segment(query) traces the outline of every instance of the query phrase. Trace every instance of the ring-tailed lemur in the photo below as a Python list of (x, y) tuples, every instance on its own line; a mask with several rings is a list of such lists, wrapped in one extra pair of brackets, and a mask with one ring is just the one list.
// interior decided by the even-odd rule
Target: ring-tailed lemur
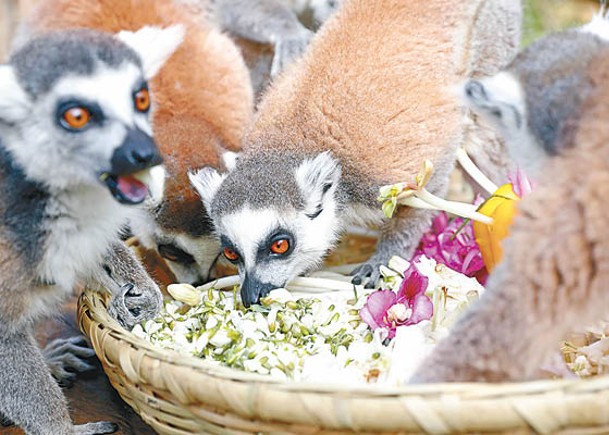
[(414, 382), (471, 381), (523, 381), (539, 376), (540, 369), (569, 333), (603, 320), (609, 307), (606, 285), (609, 280), (609, 239), (607, 229), (609, 186), (609, 128), (606, 121), (609, 114), (609, 21), (598, 15), (589, 25), (548, 36), (536, 42), (519, 54), (511, 65), (496, 76), (466, 84), (465, 93), (471, 107), (494, 123), (506, 137), (510, 150), (523, 166), (533, 169), (539, 186), (519, 203), (519, 212), (504, 244), (504, 259), (490, 277), (485, 295), (463, 317), (412, 377)]
[[(382, 0), (373, 2), (346, 1), (324, 25), (301, 60), (273, 86), (260, 105), (257, 119), (245, 140), (246, 149), (238, 158), (234, 169), (223, 176), (208, 167), (191, 177), (212, 217), (226, 257), (238, 265), (242, 280), (241, 296), (245, 305), (255, 303), (272, 288), (284, 286), (288, 280), (317, 266), (336, 241), (345, 224), (353, 220), (383, 226), (376, 253), (370, 261), (354, 272), (356, 281), (371, 275), (369, 285), (375, 285), (379, 266), (397, 254), (410, 256), (432, 216), (429, 211), (404, 208), (391, 221), (384, 218), (377, 199), (381, 185), (413, 179), (425, 158), (434, 162), (435, 173), (427, 187), (438, 195), (445, 192), (455, 159), (455, 151), (463, 136), (463, 114), (448, 88), (470, 72), (462, 52), (488, 49), (486, 40), (462, 40), (464, 34), (478, 34), (471, 24), (489, 26), (499, 33), (504, 28), (493, 21), (496, 17), (504, 18), (498, 11), (520, 9), (516, 2), (491, 0), (473, 4), (463, 1), (449, 6), (442, 0), (405, 2)], [(475, 20), (481, 9), (488, 13), (489, 21), (482, 23)]]
[[(82, 434), (109, 433), (115, 430), (115, 424), (102, 422), (76, 426), (71, 423), (65, 399), (53, 379), (31, 334), (32, 324), (42, 316), (51, 314), (78, 283), (91, 282), (95, 276), (107, 275), (102, 269), (111, 244), (118, 243), (120, 231), (132, 210), (128, 205), (141, 203), (149, 193), (141, 179), (162, 160), (151, 135), (150, 114), (151, 100), (147, 82), (181, 41), (182, 29), (172, 28), (167, 30), (149, 29), (136, 33), (123, 33), (119, 38), (106, 34), (84, 30), (52, 33), (33, 39), (11, 55), (8, 64), (0, 66), (0, 260), (0, 414), (24, 428), (27, 434)], [(158, 287), (144, 274), (146, 288), (130, 287), (115, 294), (111, 304), (119, 321), (128, 322), (144, 320), (160, 308), (161, 296)]]
[(513, 158), (529, 175), (535, 175), (548, 157), (558, 154), (568, 141), (560, 141), (573, 127), (573, 113), (578, 113), (581, 104), (585, 99), (593, 86), (585, 68), (596, 56), (598, 52), (609, 40), (609, 23), (602, 15), (598, 15), (586, 26), (549, 35), (537, 41), (517, 55), (507, 67), (495, 75), (468, 81), (464, 86), (462, 94), (466, 105), (485, 120), (502, 135)]
[(171, 0), (41, 0), (21, 30), (22, 36), (68, 28), (91, 28), (114, 32), (138, 29), (144, 26), (163, 26), (169, 24), (179, 24), (185, 27), (184, 39), (180, 47), (163, 66), (150, 84), (157, 103), (153, 115), (154, 136), (163, 157), (167, 174), (161, 200), (145, 203), (145, 213), (132, 214), (130, 222), (133, 232), (147, 249), (155, 250), (165, 259), (177, 282), (199, 283), (206, 282), (213, 277), (213, 267), (220, 252), (218, 240), (213, 236), (213, 227), (202, 204), (199, 197), (187, 177), (188, 171), (211, 165), (221, 170), (225, 168), (222, 157), (226, 151), (239, 151), (245, 128), (253, 113), (253, 97), (247, 69), (236, 45), (206, 17), (189, 15), (188, 10)]

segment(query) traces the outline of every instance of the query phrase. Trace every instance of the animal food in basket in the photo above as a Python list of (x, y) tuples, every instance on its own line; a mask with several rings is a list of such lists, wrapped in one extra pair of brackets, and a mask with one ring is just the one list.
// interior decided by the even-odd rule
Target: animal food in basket
[(285, 289), (274, 290), (258, 304), (246, 310), (240, 302), (237, 290), (238, 277), (228, 277), (198, 288), (183, 284), (170, 285), (168, 289), (176, 300), (167, 300), (160, 316), (134, 328), (133, 333), (148, 340), (154, 345), (201, 357), (219, 364), (284, 380), (319, 382), (372, 383), (396, 385), (403, 383), (437, 340), (445, 335), (459, 313), (485, 290), (478, 282), (422, 255), (412, 264), (396, 256), (383, 271), (384, 290), (372, 291), (345, 281), (350, 277), (325, 273), (325, 277), (298, 278)]

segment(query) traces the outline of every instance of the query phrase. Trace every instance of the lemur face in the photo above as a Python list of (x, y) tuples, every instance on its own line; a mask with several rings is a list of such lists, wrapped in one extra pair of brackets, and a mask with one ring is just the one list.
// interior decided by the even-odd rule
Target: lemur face
[[(245, 307), (256, 303), (272, 289), (284, 287), (289, 280), (308, 271), (319, 265), (336, 240), (340, 225), (337, 218), (337, 205), (335, 194), (340, 176), (340, 166), (329, 154), (323, 153), (312, 159), (306, 159), (296, 166), (290, 164), (290, 157), (268, 155), (268, 161), (237, 161), (237, 167), (227, 175), (219, 175), (214, 169), (206, 168), (191, 176), (191, 181), (201, 196), (213, 220), (221, 245), (224, 257), (236, 265), (242, 278), (241, 295)], [(249, 180), (257, 176), (255, 189)]]
[(214, 278), (214, 268), (220, 256), (220, 245), (214, 235), (192, 237), (186, 234), (172, 234), (169, 232), (163, 232), (158, 234), (156, 241), (157, 250), (160, 256), (164, 258), (168, 266), (179, 282), (186, 282), (195, 285), (200, 285), (205, 283)]
[(463, 91), (465, 103), (470, 109), (493, 127), (501, 136), (505, 142), (511, 158), (529, 173), (537, 163), (542, 161), (545, 154), (542, 147), (529, 129), (528, 125), (526, 101), (523, 89), (518, 79), (511, 72), (503, 71), (494, 76), (476, 80), (471, 80), (466, 83)]
[[(138, 56), (137, 52), (113, 36), (91, 31), (70, 31), (52, 33), (33, 40), (13, 55), (8, 65), (1, 67), (0, 90), (12, 96), (9, 103), (0, 103), (0, 132), (6, 147), (30, 179), (40, 182), (52, 189), (63, 190), (89, 186), (106, 188), (118, 202), (137, 205), (147, 197), (148, 189), (141, 179), (148, 182), (150, 177), (149, 169), (160, 164), (162, 160), (158, 149), (152, 138), (150, 119), (151, 99), (147, 82), (151, 71), (146, 60)], [(53, 56), (47, 56), (50, 51), (54, 51)]]
[(132, 216), (131, 221), (132, 230), (138, 237), (143, 246), (156, 251), (162, 257), (174, 276), (176, 282), (189, 283), (195, 285), (200, 285), (214, 278), (214, 267), (220, 256), (220, 243), (214, 235), (211, 228), (204, 235), (199, 232), (190, 234), (182, 228), (168, 228), (160, 225), (153, 212), (149, 213), (143, 213)]
[(547, 36), (537, 41), (525, 49), (502, 71), (491, 77), (468, 81), (463, 88), (463, 100), (471, 110), (494, 126), (504, 139), (512, 158), (531, 175), (535, 174), (547, 158), (560, 152), (562, 144), (557, 139), (564, 136), (564, 129), (569, 127), (569, 121), (579, 113), (580, 105), (591, 88), (587, 71), (590, 62), (599, 51), (609, 43), (609, 21), (603, 15), (597, 15), (588, 25)]

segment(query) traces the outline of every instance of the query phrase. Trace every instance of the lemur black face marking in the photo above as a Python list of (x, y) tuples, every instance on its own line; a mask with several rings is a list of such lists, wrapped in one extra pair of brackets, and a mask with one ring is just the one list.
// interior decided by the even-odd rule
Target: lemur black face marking
[(195, 261), (194, 257), (180, 248), (172, 244), (158, 244), (158, 250), (161, 256), (166, 259), (175, 262), (185, 265), (190, 265), (196, 262)]
[(222, 250), (224, 257), (232, 263), (237, 264), (242, 261), (242, 256), (239, 251), (229, 239), (223, 236), (222, 235), (221, 242)]
[(295, 245), (295, 241), (293, 235), (287, 231), (282, 229), (272, 232), (272, 235), (264, 242), (259, 247), (256, 260), (260, 262), (285, 259), (294, 251)]
[(134, 106), (135, 110), (141, 113), (145, 114), (149, 112), (151, 105), (151, 99), (147, 83), (143, 81), (143, 83), (139, 85), (133, 94)]
[(94, 102), (84, 101), (75, 97), (60, 101), (57, 105), (56, 114), (57, 124), (63, 129), (71, 133), (80, 133), (85, 131), (94, 126), (101, 124), (104, 120), (104, 114), (99, 104)]
[[(258, 245), (256, 256), (256, 262), (259, 263), (285, 259), (294, 251), (296, 244), (294, 237), (288, 230), (278, 229), (269, 233), (270, 235), (264, 238)], [(238, 264), (242, 262), (242, 256), (239, 251), (229, 239), (221, 236), (221, 240), (224, 257), (234, 264)]]

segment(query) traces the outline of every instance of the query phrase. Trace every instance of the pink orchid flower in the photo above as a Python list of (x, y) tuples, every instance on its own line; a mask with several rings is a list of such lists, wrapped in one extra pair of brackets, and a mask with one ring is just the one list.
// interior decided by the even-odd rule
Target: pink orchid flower
[(519, 167), (518, 169), (508, 175), (508, 179), (512, 185), (513, 191), (517, 195), (521, 198), (525, 195), (531, 192), (535, 187), (535, 183), (530, 179), (526, 175)]
[(423, 236), (413, 258), (414, 262), (419, 256), (424, 255), (435, 260), (438, 264), (443, 264), (456, 271), (470, 277), (474, 277), (483, 284), (486, 279), (487, 275), (479, 247), (475, 240), (473, 229), (471, 221), (465, 223), (464, 219), (459, 217), (450, 220), (446, 212), (441, 212), (433, 219), (431, 227)]
[(420, 273), (412, 262), (410, 267), (404, 274), (404, 279), (397, 294), (391, 290), (379, 290), (370, 294), (365, 305), (360, 311), (360, 317), (373, 330), (381, 328), (388, 330), (388, 339), (395, 338), (397, 326), (412, 325), (431, 318), (433, 314), (433, 305), (430, 299), (425, 294), (429, 279)]

